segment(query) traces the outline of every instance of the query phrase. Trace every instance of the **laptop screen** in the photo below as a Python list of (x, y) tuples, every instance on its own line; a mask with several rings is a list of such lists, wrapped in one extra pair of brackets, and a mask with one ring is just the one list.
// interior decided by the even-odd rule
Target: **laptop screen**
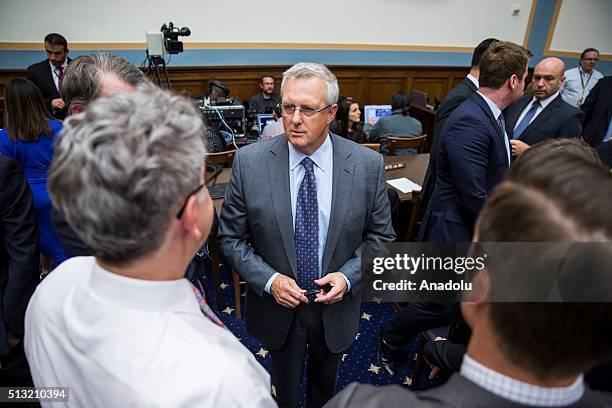
[(263, 132), (263, 130), (265, 126), (269, 124), (274, 122), (274, 116), (271, 114), (258, 114), (257, 117), (258, 129), (260, 136)]
[(391, 114), (391, 105), (365, 105), (364, 108), (364, 117), (365, 115), (364, 122), (366, 123), (370, 123), (370, 119), (374, 119), (373, 120), (374, 125), (381, 117)]

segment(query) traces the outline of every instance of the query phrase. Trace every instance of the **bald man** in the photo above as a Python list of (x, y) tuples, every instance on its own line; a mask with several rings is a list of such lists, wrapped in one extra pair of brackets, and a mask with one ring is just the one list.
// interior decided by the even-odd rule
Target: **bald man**
[(584, 115), (579, 109), (563, 101), (559, 91), (565, 80), (564, 76), (565, 66), (562, 60), (552, 57), (543, 60), (537, 64), (534, 71), (532, 84), (533, 96), (525, 95), (509, 106), (504, 112), (507, 134), (510, 139), (513, 157), (517, 157), (532, 145), (547, 138), (567, 138), (580, 137), (582, 133), (582, 123)]

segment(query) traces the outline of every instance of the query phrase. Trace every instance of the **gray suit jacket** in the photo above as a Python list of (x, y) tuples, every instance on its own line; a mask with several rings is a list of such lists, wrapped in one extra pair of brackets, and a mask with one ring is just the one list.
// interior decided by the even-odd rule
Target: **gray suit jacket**
[[(234, 159), (231, 178), (226, 192), (220, 220), (221, 249), (230, 264), (248, 283), (246, 306), (246, 322), (248, 331), (271, 349), (279, 349), (284, 343), (293, 318), (294, 311), (279, 305), (263, 288), (275, 271), (295, 279), (297, 272), (292, 209), (290, 200), (288, 140), (282, 135), (239, 149)], [(326, 344), (332, 352), (339, 352), (349, 347), (356, 335), (359, 323), (360, 293), (360, 255), (363, 244), (370, 242), (391, 241), (395, 238), (392, 228), (383, 159), (381, 155), (331, 133), (333, 149), (333, 184), (331, 212), (327, 239), (322, 260), (323, 275), (340, 270), (349, 280), (353, 289), (340, 302), (322, 307)]]
[[(440, 408), (444, 407), (463, 408), (526, 408), (526, 405), (516, 403), (496, 395), (482, 388), (458, 374), (454, 374), (445, 385), (423, 392), (412, 392), (398, 385), (376, 386), (365, 384), (351, 383), (324, 406), (328, 408), (353, 407), (371, 408), (375, 407), (396, 408), (414, 407), (423, 408)], [(588, 389), (578, 402), (566, 407), (571, 408), (579, 408), (612, 407), (612, 399), (610, 394), (592, 391)]]

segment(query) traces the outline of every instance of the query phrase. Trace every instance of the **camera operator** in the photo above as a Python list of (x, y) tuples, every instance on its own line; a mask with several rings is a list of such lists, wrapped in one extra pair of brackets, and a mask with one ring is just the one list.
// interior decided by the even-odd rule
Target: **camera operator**
[(259, 114), (272, 113), (274, 107), (281, 102), (281, 98), (274, 93), (275, 82), (273, 76), (265, 75), (261, 77), (259, 86), (261, 91), (250, 99), (248, 108), (249, 112), (255, 112)]

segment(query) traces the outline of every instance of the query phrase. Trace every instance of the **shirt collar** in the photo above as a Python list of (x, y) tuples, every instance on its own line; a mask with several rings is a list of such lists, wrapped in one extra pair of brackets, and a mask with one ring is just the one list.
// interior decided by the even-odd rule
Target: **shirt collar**
[(479, 86), (479, 81), (475, 77), (470, 74), (468, 74), (467, 77), (476, 87), (477, 89)]
[(51, 71), (54, 72), (58, 69), (63, 65), (65, 64), (66, 60), (64, 60), (60, 66), (56, 66), (50, 61), (48, 61), (49, 64), (51, 68)]
[(193, 292), (191, 283), (184, 278), (166, 281), (153, 281), (130, 278), (105, 270), (95, 261), (90, 280), (90, 290), (99, 297), (113, 304), (150, 311), (179, 311), (200, 313), (199, 306)]
[(483, 365), (466, 354), (461, 365), (460, 374), (467, 379), (490, 392), (510, 401), (531, 406), (546, 407), (564, 406), (573, 404), (582, 398), (585, 390), (583, 379), (583, 374), (579, 375), (574, 383), (566, 387), (542, 387), (526, 383), (497, 372)]
[(501, 110), (494, 102), (484, 95), (479, 91), (477, 91), (478, 94), (483, 97), (483, 98), (491, 110), (496, 120), (498, 119), (501, 114)]
[[(539, 100), (539, 104), (540, 103), (542, 109), (546, 108), (560, 93), (560, 91), (557, 91), (557, 92), (550, 96), (542, 100)], [(534, 95), (529, 105), (530, 106), (537, 100)]]
[(328, 134), (325, 141), (312, 155), (308, 156), (297, 150), (288, 140), (289, 154), (289, 169), (292, 171), (300, 164), (305, 157), (309, 157), (313, 161), (315, 165), (325, 172), (329, 169), (332, 150), (332, 143), (330, 134)]

